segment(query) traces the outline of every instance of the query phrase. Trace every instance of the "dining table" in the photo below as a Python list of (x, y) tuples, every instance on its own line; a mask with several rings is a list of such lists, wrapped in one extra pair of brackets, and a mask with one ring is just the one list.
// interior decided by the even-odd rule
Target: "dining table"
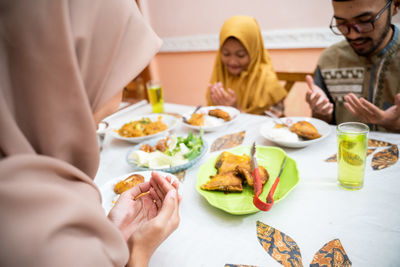
[[(400, 162), (381, 169), (375, 169), (371, 167), (373, 156), (368, 156), (366, 162), (364, 184), (360, 190), (345, 190), (338, 185), (337, 163), (326, 161), (337, 152), (336, 126), (329, 125), (330, 131), (327, 137), (320, 141), (301, 148), (279, 147), (296, 163), (299, 181), (288, 194), (268, 211), (260, 211), (248, 214), (234, 215), (212, 205), (195, 189), (199, 168), (211, 158), (221, 153), (222, 150), (212, 152), (210, 148), (214, 141), (225, 135), (244, 132), (244, 137), (241, 145), (251, 146), (255, 141), (258, 146), (266, 146), (277, 147), (275, 143), (263, 137), (260, 133), (260, 126), (271, 118), (266, 116), (249, 114), (241, 112), (232, 123), (216, 131), (202, 133), (208, 147), (207, 152), (198, 162), (186, 170), (180, 178), (182, 199), (179, 209), (180, 221), (179, 227), (159, 246), (151, 258), (148, 266), (283, 266), (272, 254), (278, 251), (267, 251), (268, 245), (263, 244), (258, 235), (260, 223), (281, 234), (275, 236), (273, 242), (282, 242), (287, 241), (298, 249), (301, 265), (310, 265), (324, 245), (333, 240), (339, 240), (345, 254), (353, 266), (400, 266)], [(100, 189), (110, 180), (135, 171), (126, 161), (126, 154), (135, 144), (114, 138), (111, 134), (106, 133), (100, 154), (99, 168), (94, 181)], [(115, 121), (129, 121), (131, 117), (144, 116), (153, 112), (148, 102), (140, 102), (123, 109), (105, 119), (111, 124)], [(196, 106), (168, 103), (164, 103), (164, 113), (177, 115), (190, 114)], [(384, 132), (370, 132), (368, 138), (387, 142), (394, 145), (400, 145), (400, 134)], [(180, 122), (171, 132), (177, 135), (187, 135), (192, 129)], [(385, 149), (379, 146), (375, 152)], [(282, 235), (284, 240), (278, 240)]]

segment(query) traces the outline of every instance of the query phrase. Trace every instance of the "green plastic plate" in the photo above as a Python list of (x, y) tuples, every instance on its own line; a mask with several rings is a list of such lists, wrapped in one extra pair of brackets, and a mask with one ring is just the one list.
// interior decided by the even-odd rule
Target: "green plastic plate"
[[(215, 163), (219, 155), (219, 154), (209, 159), (206, 163), (200, 166), (197, 177), (196, 189), (211, 205), (232, 214), (238, 215), (254, 213), (260, 211), (253, 205), (253, 197), (254, 195), (253, 188), (246, 184), (242, 193), (228, 193), (213, 191), (208, 191), (200, 189), (200, 186), (208, 181), (210, 176), (216, 174)], [(270, 173), (270, 178), (264, 186), (260, 199), (264, 201), (278, 174), (283, 160), (286, 154), (283, 150), (277, 147), (257, 146), (256, 149), (256, 156), (258, 164), (266, 169)], [(299, 181), (299, 176), (296, 161), (289, 157), (288, 156), (286, 165), (281, 175), (278, 185), (274, 194), (274, 202), (277, 203), (281, 200), (296, 186)], [(234, 154), (241, 155), (245, 154), (250, 155), (250, 146), (242, 145), (226, 151), (228, 151)]]

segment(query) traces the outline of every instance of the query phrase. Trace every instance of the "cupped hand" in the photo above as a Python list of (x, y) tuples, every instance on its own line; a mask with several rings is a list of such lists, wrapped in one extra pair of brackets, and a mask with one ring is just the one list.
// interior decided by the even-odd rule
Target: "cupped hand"
[(146, 266), (146, 264), (155, 250), (177, 227), (179, 223), (179, 204), (181, 200), (181, 196), (177, 192), (179, 188), (179, 182), (169, 176), (163, 177), (153, 171), (149, 182), (142, 183), (123, 193), (109, 213), (108, 218), (118, 227), (130, 246), (131, 254), (129, 266)]
[(140, 266), (140, 263), (146, 263), (159, 245), (178, 227), (180, 219), (179, 214), (179, 209), (180, 197), (177, 192), (179, 183), (171, 180), (171, 177), (163, 178), (154, 171), (150, 180), (150, 191), (149, 196), (156, 207), (157, 211), (157, 215), (148, 220), (142, 217), (143, 219), (141, 223), (137, 223), (135, 228), (128, 242), (131, 248), (131, 254), (130, 265), (135, 266)]
[(395, 96), (394, 105), (384, 111), (362, 97), (358, 98), (352, 92), (344, 97), (346, 102), (344, 104), (347, 110), (362, 121), (362, 122), (380, 125), (388, 130), (392, 130), (400, 133), (400, 93)]
[(236, 107), (237, 103), (237, 98), (235, 93), (232, 89), (228, 88), (227, 92), (223, 87), (222, 83), (221, 82), (217, 82), (209, 85), (210, 91), (210, 96), (212, 101), (215, 105), (219, 105), (230, 106)]
[[(140, 225), (147, 222), (156, 216), (158, 212), (158, 208), (154, 200), (155, 190), (151, 186), (149, 181), (138, 185), (122, 194), (108, 214), (108, 218), (119, 228), (126, 240), (128, 240), (134, 231), (138, 229)], [(139, 197), (142, 193), (143, 195)]]
[(309, 89), (306, 93), (306, 100), (310, 107), (311, 108), (313, 117), (321, 119), (329, 123), (332, 119), (333, 113), (333, 105), (328, 98), (322, 89), (315, 84), (313, 79), (310, 75), (306, 75), (306, 81)]

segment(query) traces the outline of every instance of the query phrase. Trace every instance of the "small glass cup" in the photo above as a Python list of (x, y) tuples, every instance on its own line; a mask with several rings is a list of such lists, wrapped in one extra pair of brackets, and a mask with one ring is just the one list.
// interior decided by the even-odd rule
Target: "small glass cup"
[(357, 122), (346, 122), (337, 126), (338, 162), (338, 178), (339, 186), (348, 190), (358, 190), (363, 187), (364, 179), (365, 166), (368, 144), (368, 137), (369, 127), (365, 124)]
[(147, 90), (150, 103), (151, 104), (153, 113), (163, 113), (164, 111), (164, 105), (163, 92), (161, 84), (159, 81), (149, 80), (146, 85), (147, 86)]
[(102, 150), (104, 141), (106, 132), (108, 131), (109, 123), (106, 121), (102, 121), (98, 123), (96, 133), (97, 133), (97, 137), (100, 150), (101, 152)]

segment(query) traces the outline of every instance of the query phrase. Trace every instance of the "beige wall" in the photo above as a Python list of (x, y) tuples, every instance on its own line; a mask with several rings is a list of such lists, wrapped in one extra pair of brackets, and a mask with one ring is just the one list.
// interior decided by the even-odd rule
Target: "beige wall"
[[(169, 102), (194, 105), (202, 104), (206, 104), (205, 94), (208, 82), (209, 81), (215, 58), (215, 52), (190, 52), (188, 53), (159, 53), (154, 60), (158, 75), (158, 78), (162, 81), (164, 90), (165, 100)], [(269, 50), (269, 52), (276, 71), (286, 71), (313, 72), (320, 53), (323, 49), (307, 49), (275, 50)], [(307, 87), (305, 83), (298, 83), (292, 90), (287, 99), (288, 105), (287, 115), (309, 115), (309, 111), (308, 107), (304, 101), (304, 95)]]

